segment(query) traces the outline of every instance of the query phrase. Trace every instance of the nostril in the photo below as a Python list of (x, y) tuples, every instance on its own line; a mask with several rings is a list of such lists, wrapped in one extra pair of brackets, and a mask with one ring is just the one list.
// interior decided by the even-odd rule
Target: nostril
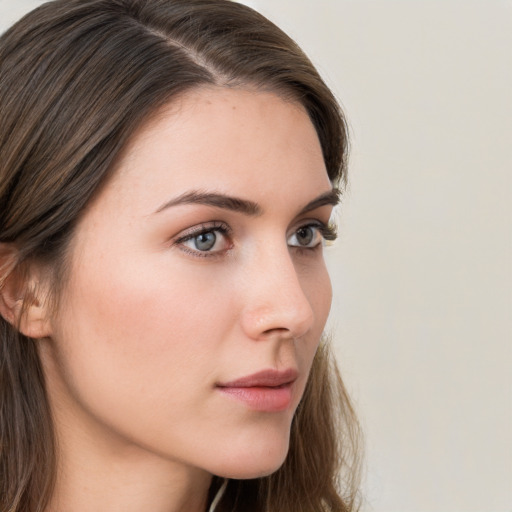
[(279, 337), (284, 338), (292, 338), (294, 337), (289, 329), (285, 328), (270, 328), (272, 329), (268, 329), (262, 333), (263, 335), (268, 336), (279, 335)]

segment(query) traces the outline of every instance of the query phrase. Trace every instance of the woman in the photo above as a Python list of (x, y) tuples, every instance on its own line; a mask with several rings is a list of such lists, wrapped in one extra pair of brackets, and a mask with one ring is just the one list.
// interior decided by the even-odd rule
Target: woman
[(299, 48), (273, 24), (249, 8), (226, 0), (55, 0), (36, 9), (3, 35), (0, 42), (0, 297), (1, 326), (0, 509), (8, 512), (117, 510), (130, 511), (346, 511), (355, 509), (357, 427), (349, 402), (325, 343), (319, 343), (330, 306), (330, 286), (322, 255), (323, 241), (334, 236), (328, 221), (346, 175), (346, 126), (333, 96)]

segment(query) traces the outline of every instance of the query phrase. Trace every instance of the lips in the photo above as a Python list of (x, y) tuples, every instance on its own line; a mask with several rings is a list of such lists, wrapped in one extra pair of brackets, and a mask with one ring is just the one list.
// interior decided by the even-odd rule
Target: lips
[(272, 370), (265, 370), (231, 381), (217, 384), (217, 389), (226, 396), (241, 402), (253, 410), (265, 412), (278, 412), (288, 409), (292, 400), (292, 387), (298, 376), (297, 370), (292, 368), (282, 371)]

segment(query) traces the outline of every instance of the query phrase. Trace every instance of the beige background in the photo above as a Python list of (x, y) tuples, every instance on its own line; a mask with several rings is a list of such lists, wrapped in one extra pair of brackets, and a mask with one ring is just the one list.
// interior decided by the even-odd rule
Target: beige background
[[(255, 0), (247, 2), (281, 25), (304, 47), (343, 103), (352, 128), (351, 184), (340, 215), (341, 240), (328, 253), (336, 295), (331, 318), (342, 370), (356, 402), (367, 437), (365, 512), (512, 512), (512, 98), (512, 0)], [(34, 0), (0, 0), (0, 30), (39, 2)]]

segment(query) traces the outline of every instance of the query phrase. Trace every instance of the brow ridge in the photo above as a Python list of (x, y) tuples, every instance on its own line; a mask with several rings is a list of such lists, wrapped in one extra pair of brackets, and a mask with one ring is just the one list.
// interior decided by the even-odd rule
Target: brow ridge
[(249, 200), (229, 196), (221, 193), (198, 191), (189, 191), (163, 204), (156, 212), (157, 213), (174, 206), (185, 204), (200, 204), (235, 211), (251, 216), (257, 216), (264, 213), (259, 205)]
[(300, 211), (299, 215), (312, 211), (323, 206), (330, 205), (334, 206), (338, 205), (341, 199), (341, 192), (338, 188), (334, 188), (322, 194), (318, 197), (309, 203)]
[[(199, 204), (239, 212), (249, 216), (257, 216), (262, 215), (263, 211), (260, 205), (252, 201), (231, 196), (221, 193), (193, 190), (185, 193), (165, 203), (157, 209), (155, 214), (172, 207), (185, 204)], [(340, 200), (340, 192), (337, 188), (333, 188), (313, 200), (303, 207), (299, 213), (301, 215), (308, 212), (327, 205), (337, 205)]]

